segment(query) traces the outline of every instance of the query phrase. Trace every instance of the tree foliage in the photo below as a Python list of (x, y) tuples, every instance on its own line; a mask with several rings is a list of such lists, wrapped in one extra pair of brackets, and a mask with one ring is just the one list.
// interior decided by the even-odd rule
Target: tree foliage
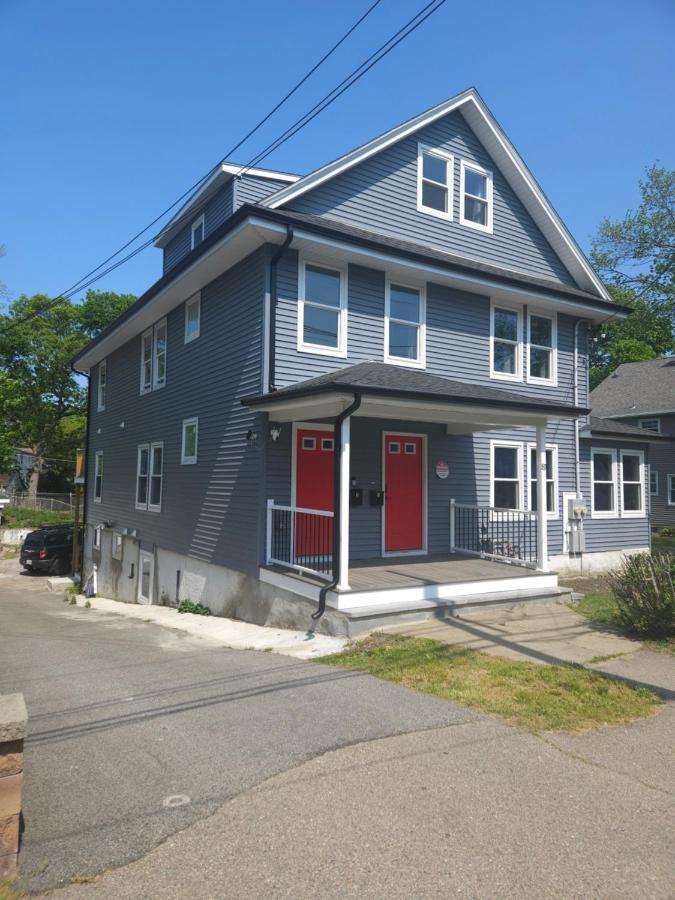
[(673, 328), (675, 313), (675, 172), (654, 164), (647, 168), (644, 180), (640, 181), (640, 203), (636, 211), (629, 210), (621, 221), (603, 220), (593, 243), (591, 258), (615, 300), (634, 310), (626, 321), (608, 321), (595, 330), (591, 351), (591, 387), (595, 387), (621, 363), (657, 358), (675, 351)]

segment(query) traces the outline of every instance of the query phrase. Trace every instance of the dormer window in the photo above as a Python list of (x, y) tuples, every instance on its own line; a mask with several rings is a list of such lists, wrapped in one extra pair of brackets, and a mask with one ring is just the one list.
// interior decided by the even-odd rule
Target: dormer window
[(418, 148), (418, 210), (427, 213), (451, 220), (452, 216), (452, 197), (453, 157), (439, 150), (430, 148), (420, 144)]
[(204, 216), (203, 214), (191, 225), (191, 249), (195, 249), (204, 239)]
[(492, 173), (475, 164), (462, 160), (460, 167), (460, 223), (467, 226), (490, 233), (492, 232)]

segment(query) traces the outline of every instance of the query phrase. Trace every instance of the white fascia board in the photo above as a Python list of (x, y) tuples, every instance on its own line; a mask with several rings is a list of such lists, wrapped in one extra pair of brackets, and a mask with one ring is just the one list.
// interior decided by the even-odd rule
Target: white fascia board
[(295, 183), (304, 176), (295, 175), (277, 171), (258, 168), (248, 168), (245, 166), (227, 163), (223, 163), (221, 167), (223, 171), (233, 175), (238, 175), (244, 170), (244, 174), (248, 176), (270, 179), (270, 180), (283, 181), (290, 183)]
[(606, 300), (612, 300), (601, 281), (532, 176), (524, 162), (474, 89), (470, 89), (421, 114), (302, 178), (261, 201), (261, 205), (274, 209), (292, 200), (426, 126), (459, 108), (513, 189), (582, 289), (593, 291)]
[(672, 408), (668, 409), (653, 410), (641, 411), (632, 411), (627, 413), (611, 414), (607, 414), (600, 417), (607, 419), (619, 420), (625, 418), (632, 418), (636, 417), (643, 418), (651, 416), (667, 415), (675, 413), (675, 409)]

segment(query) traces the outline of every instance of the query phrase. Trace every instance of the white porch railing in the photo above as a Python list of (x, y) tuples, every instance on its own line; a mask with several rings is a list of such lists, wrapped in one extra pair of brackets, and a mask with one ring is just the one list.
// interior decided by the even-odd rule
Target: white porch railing
[(537, 569), (538, 521), (537, 513), (532, 511), (507, 509), (458, 503), (451, 499), (450, 518), (450, 552), (459, 552), (483, 558), (493, 559)]
[(277, 504), (272, 500), (267, 500), (267, 507), (266, 558), (268, 564), (274, 564), (317, 576), (327, 581), (332, 579), (333, 523), (334, 512)]

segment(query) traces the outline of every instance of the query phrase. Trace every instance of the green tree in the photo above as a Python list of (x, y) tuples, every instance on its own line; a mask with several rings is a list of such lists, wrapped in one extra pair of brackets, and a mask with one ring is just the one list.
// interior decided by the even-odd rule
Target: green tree
[(116, 295), (108, 292), (88, 291), (82, 303), (76, 304), (67, 299), (52, 300), (45, 295), (22, 296), (10, 304), (7, 314), (0, 316), (0, 420), (4, 437), (3, 444), (30, 448), (34, 455), (34, 462), (29, 477), (29, 492), (36, 493), (41, 472), (50, 457), (61, 457), (75, 449), (70, 445), (83, 439), (83, 426), (86, 401), (86, 388), (81, 377), (71, 370), (71, 359), (86, 343), (136, 299), (131, 295)]
[(624, 321), (609, 320), (595, 330), (590, 353), (591, 387), (595, 387), (620, 364), (661, 357), (675, 351), (673, 328), (675, 316), (675, 172), (654, 164), (646, 169), (646, 178), (640, 181), (640, 203), (636, 211), (628, 211), (621, 221), (603, 220), (593, 243), (591, 259), (616, 301), (631, 308), (633, 313)]

